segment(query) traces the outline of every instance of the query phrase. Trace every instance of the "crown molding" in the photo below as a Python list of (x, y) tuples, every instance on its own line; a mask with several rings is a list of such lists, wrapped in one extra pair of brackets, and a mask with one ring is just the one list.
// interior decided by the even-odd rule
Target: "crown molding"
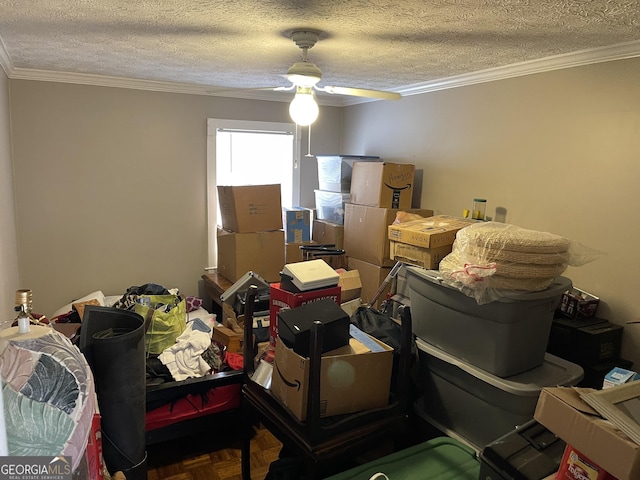
[(479, 71), (470, 73), (407, 86), (396, 90), (404, 96), (416, 95), (440, 90), (505, 79), (521, 76), (535, 74), (617, 60), (632, 58), (640, 56), (640, 41), (633, 41), (599, 48), (590, 49), (533, 60)]
[(13, 63), (6, 49), (4, 42), (0, 36), (0, 66), (8, 77), (11, 77), (11, 73), (14, 69)]
[[(523, 62), (430, 81), (406, 86), (393, 91), (409, 96), (458, 87), (569, 68), (610, 61), (632, 58), (640, 56), (640, 41), (633, 41), (605, 47), (590, 49)], [(286, 102), (290, 101), (290, 96), (275, 92), (261, 90), (220, 88), (202, 85), (122, 78), (99, 75), (71, 73), (19, 68), (15, 67), (0, 36), (0, 65), (10, 79), (18, 79), (144, 90), (161, 92), (216, 96), (257, 100)], [(357, 97), (317, 95), (318, 104), (330, 106), (349, 106), (379, 100)]]

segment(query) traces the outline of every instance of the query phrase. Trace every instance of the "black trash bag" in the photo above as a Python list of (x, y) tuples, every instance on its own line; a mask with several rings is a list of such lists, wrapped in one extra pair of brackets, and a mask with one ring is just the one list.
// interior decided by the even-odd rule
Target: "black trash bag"
[[(395, 385), (400, 361), (402, 331), (402, 327), (387, 314), (378, 311), (370, 307), (361, 306), (355, 311), (350, 320), (353, 324), (361, 330), (388, 345), (394, 349), (392, 372), (392, 385)], [(422, 384), (420, 368), (420, 364), (418, 360), (418, 349), (412, 335), (411, 348), (411, 360), (409, 370), (410, 385), (409, 390), (410, 404), (421, 395), (422, 388)]]
[[(361, 306), (352, 315), (349, 321), (361, 330), (393, 348), (396, 355), (401, 354), (401, 325), (396, 322), (387, 314), (382, 313), (375, 309), (368, 307)], [(414, 341), (411, 342), (411, 352), (413, 356), (417, 353), (417, 347)]]

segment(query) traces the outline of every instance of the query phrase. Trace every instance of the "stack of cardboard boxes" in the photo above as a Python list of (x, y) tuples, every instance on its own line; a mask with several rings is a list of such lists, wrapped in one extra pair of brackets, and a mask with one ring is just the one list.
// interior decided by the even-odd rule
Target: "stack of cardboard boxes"
[[(347, 258), (348, 270), (358, 270), (362, 283), (362, 298), (365, 303), (369, 303), (374, 297), (395, 263), (391, 256), (387, 229), (396, 219), (398, 212), (411, 212), (426, 218), (434, 215), (432, 210), (412, 208), (412, 197), (415, 175), (415, 166), (411, 164), (404, 164), (384, 162), (354, 162), (350, 190), (350, 202), (345, 205), (344, 232), (344, 248)], [(378, 307), (386, 292), (382, 292), (374, 306)]]
[(284, 254), (285, 236), (283, 225), (280, 184), (255, 186), (218, 186), (217, 190), (221, 216), (222, 227), (217, 229), (217, 264), (218, 272), (232, 282), (236, 281), (249, 271), (255, 272), (267, 281), (279, 281), (280, 271), (285, 263)]

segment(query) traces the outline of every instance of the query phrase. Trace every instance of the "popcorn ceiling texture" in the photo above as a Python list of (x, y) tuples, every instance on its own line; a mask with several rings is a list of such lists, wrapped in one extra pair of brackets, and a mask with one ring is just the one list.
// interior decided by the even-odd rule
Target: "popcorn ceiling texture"
[(573, 52), (640, 40), (640, 1), (556, 0), (262, 0), (207, 1), (203, 0), (0, 0), (0, 61), (10, 77), (17, 72), (38, 71), (93, 75), (206, 86), (252, 88), (288, 84), (282, 76), (293, 63), (300, 60), (301, 52), (288, 37), (291, 30), (309, 28), (323, 31), (320, 42), (309, 51), (309, 60), (318, 65), (324, 74), (321, 84), (379, 89), (394, 89), (462, 74)]

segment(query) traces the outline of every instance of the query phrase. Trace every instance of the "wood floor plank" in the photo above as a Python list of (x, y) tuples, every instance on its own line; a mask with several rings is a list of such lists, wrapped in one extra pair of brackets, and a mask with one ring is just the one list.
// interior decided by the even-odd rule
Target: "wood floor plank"
[[(241, 440), (238, 433), (222, 437), (219, 431), (212, 435), (200, 435), (149, 446), (147, 451), (148, 457), (148, 469), (147, 476), (148, 480), (241, 480)], [(251, 456), (250, 460), (252, 480), (264, 480), (268, 472), (270, 463), (277, 459), (282, 445), (267, 429), (257, 429), (251, 441)]]

